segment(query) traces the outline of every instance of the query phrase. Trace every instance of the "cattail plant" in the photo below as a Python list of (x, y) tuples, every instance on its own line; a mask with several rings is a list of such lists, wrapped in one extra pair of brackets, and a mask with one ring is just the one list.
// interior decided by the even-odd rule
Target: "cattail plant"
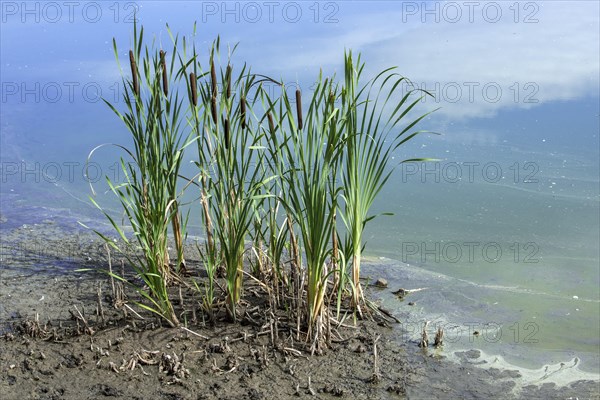
[[(140, 306), (161, 316), (172, 326), (180, 324), (169, 296), (168, 285), (178, 271), (171, 266), (167, 244), (169, 226), (173, 232), (177, 253), (177, 268), (185, 268), (183, 253), (187, 220), (181, 212), (180, 168), (185, 150), (192, 142), (197, 144), (197, 176), (187, 182), (185, 189), (193, 183), (200, 188), (200, 212), (206, 235), (203, 246), (198, 246), (208, 278), (202, 303), (204, 309), (212, 318), (215, 304), (225, 304), (228, 316), (235, 321), (236, 309), (243, 295), (244, 261), (248, 254), (256, 255), (255, 277), (264, 281), (269, 291), (269, 303), (283, 306), (297, 323), (297, 340), (303, 331), (316, 352), (324, 345), (324, 334), (329, 328), (329, 304), (336, 295), (338, 313), (350, 287), (352, 304), (360, 315), (364, 302), (360, 281), (364, 227), (374, 217), (369, 214), (372, 204), (394, 170), (388, 165), (393, 151), (422, 132), (413, 128), (429, 114), (411, 118), (407, 117), (427, 92), (411, 91), (394, 100), (405, 79), (390, 69), (384, 70), (364, 85), (359, 85), (364, 64), (346, 53), (343, 85), (320, 75), (307, 107), (303, 112), (301, 90), (295, 90), (295, 110), (283, 84), (281, 97), (271, 98), (262, 85), (269, 78), (251, 73), (246, 64), (237, 70), (229, 58), (225, 69), (218, 65), (220, 38), (214, 42), (204, 69), (194, 46), (189, 59), (184, 37), (182, 53), (175, 37), (169, 53), (142, 46), (143, 31), (134, 24), (134, 47), (129, 52), (130, 78), (123, 77), (125, 110), (106, 102), (128, 129), (133, 140), (133, 147), (116, 146), (125, 152), (120, 164), (126, 181), (119, 184), (107, 180), (110, 189), (118, 198), (134, 235), (129, 236), (108, 212), (102, 210), (126, 245), (135, 242), (141, 250), (141, 257), (125, 255), (146, 286), (136, 288), (145, 301)], [(225, 270), (225, 302), (217, 302), (215, 287), (218, 269)], [(178, 91), (184, 82), (187, 93), (186, 110)], [(118, 249), (117, 243), (98, 233), (113, 247)], [(115, 55), (119, 61), (116, 44), (113, 39)], [(337, 225), (346, 231), (344, 236)]]
[[(295, 244), (292, 219), (291, 215), (286, 213), (281, 201), (286, 182), (282, 178), (287, 170), (283, 145), (289, 136), (284, 132), (280, 135), (275, 125), (271, 111), (267, 111), (266, 116), (268, 127), (267, 135), (269, 145), (267, 146), (268, 156), (265, 160), (265, 168), (271, 171), (270, 174), (279, 178), (271, 181), (266, 191), (276, 195), (266, 199), (265, 210), (266, 215), (263, 219), (267, 225), (266, 230), (267, 253), (271, 265), (273, 276), (273, 287), (276, 297), (276, 302), (280, 302), (288, 309), (298, 310), (301, 304), (296, 295), (300, 283), (298, 278), (300, 265), (299, 258), (299, 252), (295, 252)], [(284, 252), (289, 237), (290, 255), (289, 272), (284, 271)], [(274, 110), (274, 104), (267, 94), (263, 98), (264, 108)], [(284, 109), (279, 109), (279, 115), (284, 115)], [(301, 311), (296, 317), (300, 317)]]
[(210, 110), (198, 116), (198, 126), (194, 131), (198, 135), (199, 151), (198, 165), (204, 178), (203, 187), (207, 190), (205, 220), (212, 222), (215, 257), (213, 261), (224, 266), (226, 278), (227, 297), (226, 301), (228, 313), (231, 319), (236, 319), (236, 308), (242, 294), (245, 246), (245, 242), (249, 235), (257, 205), (265, 196), (259, 191), (265, 180), (264, 170), (255, 166), (262, 164), (263, 153), (261, 144), (262, 135), (258, 129), (251, 129), (252, 123), (247, 115), (252, 113), (251, 105), (246, 101), (236, 104), (237, 99), (247, 99), (255, 79), (244, 66), (234, 80), (234, 67), (230, 63), (225, 71), (220, 70), (221, 86), (226, 90), (219, 92), (215, 59), (219, 49), (218, 39), (211, 50), (209, 79), (199, 85), (201, 103), (204, 110)]
[[(106, 178), (109, 187), (119, 200), (126, 218), (133, 231), (131, 238), (126, 235), (124, 229), (118, 225), (115, 219), (92, 198), (92, 202), (101, 209), (127, 246), (133, 241), (140, 247), (142, 256), (125, 255), (148, 289), (136, 287), (137, 291), (147, 302), (140, 305), (164, 318), (172, 326), (177, 326), (179, 322), (169, 297), (168, 286), (172, 272), (169, 265), (168, 242), (168, 228), (172, 224), (178, 245), (178, 253), (183, 254), (181, 234), (186, 225), (178, 220), (178, 177), (184, 150), (190, 142), (185, 139), (181, 129), (181, 101), (176, 91), (168, 95), (168, 78), (165, 54), (146, 48), (142, 59), (142, 47), (143, 29), (138, 32), (134, 23), (134, 47), (129, 53), (131, 79), (123, 78), (125, 110), (120, 111), (105, 99), (105, 102), (124, 123), (134, 140), (132, 149), (117, 145), (129, 159), (121, 158), (121, 166), (125, 181), (117, 184)], [(99, 233), (108, 244), (119, 249), (113, 241)], [(119, 60), (116, 42), (113, 38), (115, 57)], [(140, 90), (140, 76), (143, 76), (144, 92)], [(173, 46), (173, 58), (177, 52), (177, 41)], [(89, 159), (99, 147), (91, 151)]]
[[(179, 203), (179, 199), (182, 193), (178, 193), (179, 187), (179, 171), (181, 167), (183, 149), (188, 145), (183, 146), (182, 122), (183, 118), (181, 117), (182, 103), (176, 91), (175, 97), (168, 96), (168, 75), (173, 73), (173, 69), (167, 70), (167, 64), (165, 58), (166, 53), (162, 50), (159, 52), (160, 58), (160, 67), (162, 78), (162, 85), (164, 97), (162, 109), (163, 113), (161, 126), (162, 150), (166, 162), (167, 172), (167, 184), (170, 196), (171, 208), (171, 220), (177, 258), (176, 266), (178, 270), (183, 272), (186, 267), (184, 256), (184, 243), (185, 229), (187, 225), (187, 219), (183, 220), (180, 209)], [(170, 64), (173, 68), (175, 60), (175, 50)], [(174, 43), (174, 51), (177, 47), (177, 40)]]
[[(209, 169), (213, 152), (212, 147), (211, 135), (206, 135), (203, 127), (209, 123), (206, 118), (205, 108), (202, 104), (198, 107), (198, 83), (196, 73), (199, 67), (198, 56), (194, 45), (193, 53), (191, 59), (191, 66), (196, 72), (189, 73), (188, 95), (190, 103), (191, 115), (189, 122), (192, 128), (192, 134), (196, 137), (196, 141), (198, 154), (198, 159), (195, 163), (199, 170), (198, 178), (200, 187), (201, 195), (200, 200), (202, 212), (202, 217), (205, 229), (206, 236), (204, 248), (198, 247), (208, 277), (208, 281), (205, 285), (205, 293), (202, 304), (204, 309), (212, 319), (213, 313), (213, 304), (215, 300), (214, 291), (216, 274), (219, 262), (219, 257), (215, 243), (213, 227), (213, 221), (211, 215), (209, 201), (209, 183), (210, 173)], [(186, 63), (182, 62), (181, 69), (184, 72), (190, 65)]]
[[(389, 178), (393, 170), (389, 165), (393, 151), (397, 150), (400, 146), (424, 131), (412, 129), (430, 113), (423, 114), (414, 119), (408, 119), (408, 113), (429, 93), (412, 89), (399, 98), (397, 103), (391, 103), (394, 99), (394, 95), (400, 91), (406, 78), (394, 72), (394, 68), (385, 69), (364, 85), (360, 86), (360, 79), (364, 66), (359, 57), (356, 63), (353, 62), (352, 53), (348, 51), (345, 55), (345, 82), (342, 92), (342, 117), (345, 142), (342, 173), (344, 206), (342, 215), (348, 234), (345, 248), (346, 258), (351, 264), (351, 269), (353, 292), (353, 305), (359, 313), (363, 298), (360, 280), (361, 259), (363, 247), (363, 232), (366, 224), (375, 217), (368, 214), (374, 201)], [(402, 162), (419, 161), (426, 161), (430, 159), (409, 159)], [(399, 128), (400, 123), (405, 126)]]
[[(283, 158), (274, 164), (288, 166), (281, 176), (282, 193), (280, 197), (288, 215), (288, 220), (297, 226), (306, 263), (305, 269), (307, 298), (304, 318), (309, 336), (313, 338), (313, 351), (319, 348), (323, 330), (325, 326), (323, 318), (328, 274), (326, 263), (331, 254), (331, 239), (334, 229), (332, 215), (335, 203), (330, 200), (338, 194), (330, 192), (331, 177), (336, 173), (333, 167), (343, 148), (343, 138), (341, 132), (337, 127), (337, 116), (339, 111), (329, 100), (328, 94), (336, 92), (331, 81), (324, 81), (320, 76), (311, 100), (303, 130), (299, 130), (299, 117), (294, 118), (294, 113), (284, 89), (277, 109), (274, 102), (269, 102), (269, 111), (267, 117), (270, 128), (270, 146), (275, 145), (279, 148), (271, 148), (271, 154)], [(278, 121), (280, 134), (276, 134), (274, 119)], [(298, 295), (302, 296), (303, 290), (299, 289)], [(277, 111), (277, 119), (271, 116)], [(291, 223), (290, 230), (293, 234), (293, 228)]]

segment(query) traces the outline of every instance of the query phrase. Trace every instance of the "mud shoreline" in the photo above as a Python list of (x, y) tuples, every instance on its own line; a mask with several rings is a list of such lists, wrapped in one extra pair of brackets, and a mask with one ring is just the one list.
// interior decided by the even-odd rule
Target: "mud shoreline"
[[(0, 393), (3, 399), (100, 399), (105, 398), (142, 399), (283, 399), (287, 398), (440, 399), (599, 399), (599, 381), (579, 381), (560, 387), (550, 383), (518, 387), (519, 371), (486, 367), (478, 350), (457, 353), (460, 363), (445, 360), (444, 349), (423, 351), (413, 342), (398, 342), (394, 324), (381, 320), (352, 323), (351, 318), (338, 328), (339, 336), (332, 339), (331, 348), (322, 355), (310, 356), (305, 352), (279, 342), (265, 326), (253, 295), (249, 291), (246, 307), (248, 318), (235, 323), (220, 322), (213, 326), (190, 314), (187, 329), (162, 327), (156, 319), (130, 304), (140, 315), (110, 307), (110, 283), (106, 275), (99, 273), (75, 273), (78, 268), (103, 268), (107, 262), (102, 242), (94, 235), (79, 228), (67, 229), (50, 221), (5, 230), (0, 223)], [(183, 291), (182, 299), (185, 303), (196, 301), (192, 291)], [(192, 268), (198, 265), (198, 257), (190, 254), (187, 258)], [(104, 316), (96, 315), (99, 302)], [(127, 293), (132, 300), (135, 294)]]

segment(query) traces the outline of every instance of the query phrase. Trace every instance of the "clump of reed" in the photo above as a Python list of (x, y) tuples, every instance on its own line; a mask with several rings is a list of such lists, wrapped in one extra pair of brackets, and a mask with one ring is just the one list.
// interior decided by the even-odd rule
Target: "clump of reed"
[[(320, 74), (315, 87), (306, 116), (302, 116), (301, 95), (297, 90), (295, 111), (284, 89), (281, 98), (274, 102), (267, 98), (269, 108), (267, 113), (270, 150), (273, 173), (280, 179), (280, 190), (279, 199), (285, 210), (292, 243), (293, 274), (291, 279), (294, 286), (293, 294), (298, 304), (305, 302), (305, 307), (297, 313), (302, 313), (309, 337), (315, 339), (313, 348), (318, 347), (318, 339), (324, 328), (323, 314), (329, 277), (332, 271), (328, 270), (328, 261), (332, 256), (331, 238), (335, 231), (334, 214), (339, 188), (335, 188), (336, 165), (343, 149), (344, 140), (342, 131), (338, 129), (339, 109), (335, 108), (336, 88), (331, 80), (324, 79)], [(306, 300), (301, 297), (306, 284)], [(301, 247), (301, 252), (297, 247), (299, 243)], [(301, 239), (296, 243), (296, 237)]]
[[(105, 100), (105, 102), (124, 124), (131, 135), (132, 148), (116, 145), (126, 155), (119, 160), (124, 178), (124, 182), (112, 182), (110, 178), (106, 177), (109, 188), (116, 196), (122, 207), (126, 219), (134, 234), (128, 236), (112, 215), (104, 209), (92, 198), (92, 202), (99, 207), (127, 246), (134, 241), (141, 250), (141, 256), (133, 256), (117, 247), (114, 241), (97, 232), (111, 246), (123, 253), (144, 283), (146, 287), (137, 287), (138, 292), (150, 303), (140, 305), (164, 318), (170, 325), (177, 326), (179, 322), (168, 294), (168, 285), (174, 275), (170, 263), (168, 248), (168, 227), (172, 226), (176, 244), (178, 266), (184, 265), (183, 254), (183, 234), (186, 224), (181, 219), (178, 206), (179, 196), (178, 180), (184, 148), (190, 143), (182, 133), (181, 118), (182, 102), (176, 89), (169, 92), (168, 82), (173, 70), (176, 42), (171, 60), (171, 69), (167, 68), (165, 51), (150, 51), (147, 46), (143, 50), (143, 28), (138, 31), (134, 24), (133, 49), (129, 51), (130, 78), (123, 71), (123, 96), (125, 110), (119, 111), (116, 106)], [(119, 57), (116, 43), (113, 39), (114, 52), (118, 63)], [(100, 146), (90, 153), (88, 160)]]
[[(302, 331), (313, 352), (321, 350), (330, 327), (330, 305), (336, 304), (338, 318), (343, 304), (362, 316), (364, 302), (360, 278), (364, 226), (375, 217), (368, 212), (392, 173), (391, 154), (402, 145), (423, 132), (413, 128), (429, 114), (407, 117), (426, 93), (413, 91), (397, 96), (405, 78), (388, 68), (363, 85), (360, 80), (365, 63), (354, 62), (351, 53), (345, 53), (344, 81), (319, 75), (304, 109), (300, 89), (291, 100), (284, 85), (251, 71), (246, 64), (234, 65), (231, 48), (225, 63), (221, 64), (219, 37), (213, 42), (206, 65), (194, 45), (171, 35), (173, 46), (168, 52), (147, 47), (142, 51), (143, 32), (134, 27), (134, 48), (129, 52), (131, 75), (123, 78), (125, 111), (106, 102), (125, 124), (134, 141), (131, 149), (118, 145), (130, 160), (120, 159), (126, 182), (115, 184), (108, 179), (109, 188), (117, 195), (134, 235), (128, 236), (108, 212), (104, 213), (125, 243), (136, 242), (143, 256), (128, 260), (146, 286), (138, 290), (146, 302), (141, 306), (163, 317), (172, 327), (179, 324), (167, 287), (187, 265), (183, 257), (187, 219), (183, 217), (181, 203), (182, 193), (196, 187), (200, 194), (189, 210), (200, 214), (204, 229), (204, 244), (198, 247), (208, 278), (203, 284), (195, 280), (195, 286), (202, 295), (201, 308), (212, 320), (223, 304), (228, 318), (235, 321), (244, 290), (244, 276), (250, 274), (264, 287), (271, 307), (286, 310), (299, 340)], [(184, 153), (195, 143), (196, 176), (184, 179), (180, 172)], [(177, 263), (170, 263), (166, 243), (170, 226), (176, 246)], [(274, 96), (263, 88), (264, 82), (280, 84), (281, 96)], [(187, 92), (187, 103), (179, 93), (179, 89)], [(216, 286), (225, 287), (221, 298)], [(103, 236), (112, 247), (118, 245)], [(224, 279), (224, 285), (217, 285), (218, 279)]]
[[(222, 265), (225, 271), (227, 293), (226, 300), (228, 313), (232, 320), (236, 318), (236, 307), (242, 295), (244, 262), (244, 257), (247, 251), (246, 244), (257, 209), (266, 195), (260, 189), (269, 180), (263, 169), (257, 167), (263, 163), (264, 151), (261, 142), (265, 134), (256, 128), (252, 119), (254, 102), (247, 100), (252, 87), (259, 84), (244, 64), (236, 76), (233, 66), (229, 63), (217, 73), (217, 59), (220, 49), (218, 38), (212, 45), (207, 71), (203, 72), (200, 63), (195, 61), (191, 67), (196, 71), (189, 74), (189, 94), (192, 111), (192, 130), (198, 145), (198, 156), (197, 163), (202, 193), (202, 205), (207, 236), (205, 263), (209, 266), (207, 270), (211, 286), (218, 265)], [(198, 59), (195, 49), (191, 59)], [(213, 288), (209, 286), (208, 293), (212, 296)], [(206, 79), (198, 81), (198, 74)], [(205, 304), (212, 304), (212, 299)]]
[[(377, 196), (394, 171), (390, 164), (394, 150), (424, 131), (412, 130), (428, 113), (406, 121), (408, 115), (427, 93), (411, 91), (395, 98), (405, 78), (388, 68), (365, 84), (359, 83), (364, 63), (353, 61), (351, 52), (345, 56), (344, 81), (342, 85), (335, 83), (335, 78), (325, 79), (319, 74), (306, 114), (302, 113), (301, 91), (296, 91), (296, 108), (292, 106), (284, 87), (279, 99), (266, 98), (271, 171), (279, 180), (278, 198), (285, 209), (292, 248), (291, 257), (297, 270), (289, 275), (297, 302), (305, 302), (303, 318), (308, 332), (315, 340), (313, 348), (319, 347), (317, 338), (324, 329), (323, 314), (327, 299), (335, 297), (338, 313), (346, 290), (351, 291), (352, 307), (360, 315), (364, 302), (360, 280), (361, 257), (365, 244), (362, 237), (366, 224), (374, 218), (369, 212)], [(341, 241), (336, 215), (342, 216), (345, 240)], [(295, 238), (299, 238), (300, 250), (294, 248)], [(424, 161), (428, 159), (410, 159), (401, 162)], [(300, 297), (306, 285), (306, 300)], [(349, 277), (347, 267), (351, 268)]]
[[(370, 214), (370, 210), (376, 198), (392, 174), (394, 168), (390, 166), (392, 154), (402, 145), (425, 131), (413, 130), (415, 126), (432, 112), (422, 114), (415, 118), (409, 118), (409, 112), (430, 93), (420, 90), (409, 90), (397, 98), (407, 78), (395, 72), (395, 68), (389, 68), (379, 73), (371, 80), (361, 85), (360, 80), (365, 64), (360, 61), (360, 54), (355, 64), (351, 51), (345, 54), (344, 85), (341, 98), (342, 104), (340, 129), (344, 130), (345, 146), (341, 161), (342, 169), (343, 195), (342, 218), (346, 228), (346, 238), (344, 252), (351, 265), (351, 279), (354, 306), (360, 314), (360, 306), (364, 303), (360, 281), (361, 257), (364, 246), (363, 235), (366, 224), (376, 216)], [(424, 158), (402, 160), (401, 163), (432, 160)]]

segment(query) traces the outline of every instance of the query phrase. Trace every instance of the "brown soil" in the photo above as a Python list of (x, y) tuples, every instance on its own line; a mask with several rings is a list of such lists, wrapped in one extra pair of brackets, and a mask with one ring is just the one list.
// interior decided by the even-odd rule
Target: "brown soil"
[[(151, 315), (142, 312), (131, 302), (137, 295), (128, 289), (129, 305), (138, 315), (126, 307), (113, 308), (112, 289), (106, 275), (98, 273), (74, 273), (75, 268), (106, 266), (106, 255), (100, 241), (87, 233), (67, 232), (47, 223), (2, 232), (2, 257), (0, 271), (0, 394), (2, 399), (244, 399), (330, 398), (395, 399), (505, 399), (520, 398), (535, 399), (600, 398), (598, 382), (580, 381), (564, 387), (551, 385), (516, 387), (519, 372), (477, 367), (472, 364), (479, 356), (477, 350), (460, 354), (463, 363), (457, 364), (444, 360), (443, 351), (424, 351), (414, 343), (399, 343), (392, 324), (381, 318), (354, 322), (350, 318), (334, 330), (330, 348), (322, 354), (310, 356), (307, 346), (282, 322), (284, 313), (272, 316), (258, 296), (260, 289), (249, 283), (237, 323), (227, 322), (222, 309), (212, 324), (203, 319), (201, 312), (183, 312), (196, 309), (199, 295), (189, 288), (182, 288), (183, 304), (176, 304), (188, 328), (167, 328)], [(187, 258), (190, 269), (199, 268), (197, 257), (190, 253)], [(39, 243), (54, 251), (39, 252)], [(103, 318), (97, 311), (100, 302)]]

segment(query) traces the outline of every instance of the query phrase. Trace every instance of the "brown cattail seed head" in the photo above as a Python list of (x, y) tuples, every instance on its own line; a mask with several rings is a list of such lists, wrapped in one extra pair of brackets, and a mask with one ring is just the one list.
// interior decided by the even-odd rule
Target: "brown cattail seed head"
[(226, 71), (226, 75), (227, 85), (226, 94), (228, 100), (231, 96), (231, 72), (232, 70), (230, 65), (228, 65)]
[(227, 119), (225, 119), (224, 124), (224, 134), (226, 150), (230, 148), (230, 131), (229, 120)]
[(242, 96), (240, 101), (241, 117), (241, 125), (242, 129), (245, 129), (246, 125), (246, 104), (244, 96), (243, 98)]
[(168, 95), (168, 88), (167, 71), (165, 57), (165, 52), (162, 50), (160, 50), (160, 59), (162, 70), (162, 79), (163, 89), (165, 96)]
[(301, 96), (301, 92), (298, 88), (295, 93), (296, 97), (297, 118), (298, 122), (298, 128), (300, 131), (303, 127), (302, 110)]
[(133, 90), (136, 95), (139, 96), (140, 92), (139, 91), (139, 84), (137, 71), (137, 67), (133, 51), (131, 49), (129, 52), (130, 63), (132, 75), (133, 83)]
[(273, 119), (271, 114), (270, 111), (267, 115), (270, 130), (273, 134), (275, 132), (275, 128)]
[(216, 72), (214, 64), (214, 61), (211, 60), (211, 78), (212, 92), (212, 96), (215, 97), (218, 95), (217, 86), (217, 81)]
[(194, 73), (190, 73), (190, 86), (192, 97), (192, 102), (194, 106), (197, 106), (197, 99), (198, 101), (197, 94), (197, 84), (196, 77)]
[(216, 96), (213, 96), (211, 99), (211, 112), (213, 121), (216, 125), (218, 123), (217, 116), (217, 111)]

